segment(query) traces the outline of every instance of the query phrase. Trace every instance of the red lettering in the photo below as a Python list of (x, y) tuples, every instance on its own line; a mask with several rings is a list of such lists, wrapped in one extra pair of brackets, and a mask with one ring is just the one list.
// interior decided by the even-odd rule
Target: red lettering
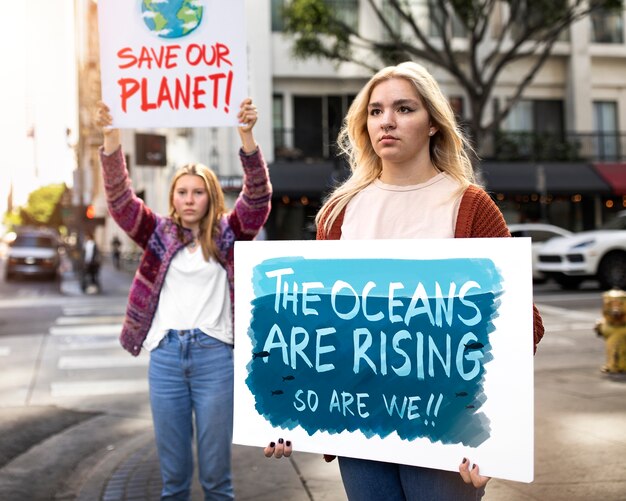
[(126, 47), (119, 50), (117, 54), (119, 59), (127, 60), (127, 62), (118, 65), (120, 69), (126, 69), (135, 65), (139, 68), (146, 67), (151, 70), (153, 61), (157, 68), (165, 68), (169, 69), (177, 67), (178, 50), (181, 48), (180, 45), (169, 45), (167, 46), (160, 46), (158, 49), (145, 47), (141, 48), (139, 58), (134, 55), (131, 47)]
[(176, 67), (177, 65), (176, 59), (178, 58), (178, 50), (181, 48), (180, 45), (170, 45), (166, 47), (165, 68), (171, 69)]
[(164, 76), (161, 80), (159, 90), (156, 107), (160, 108), (165, 100), (169, 103), (170, 108), (174, 109), (178, 109), (178, 106), (175, 106), (172, 100), (171, 94), (167, 82), (167, 77)]
[[(217, 43), (214, 45), (209, 47), (205, 45), (191, 44), (187, 47), (186, 54), (186, 59), (189, 64), (193, 66), (197, 66), (202, 62), (207, 66), (214, 66), (221, 67), (222, 62), (232, 67), (232, 62), (227, 57), (230, 53), (229, 47), (221, 43)], [(210, 55), (208, 53), (210, 49)]]
[(144, 112), (166, 107), (175, 111), (181, 108), (192, 109), (206, 109), (207, 105), (205, 96), (212, 94), (212, 105), (216, 110), (221, 100), (225, 105), (223, 109), (228, 114), (233, 76), (233, 71), (227, 73), (217, 73), (204, 76), (195, 76), (185, 75), (184, 80), (180, 78), (174, 78), (170, 79), (166, 76), (162, 76), (158, 83), (149, 88), (149, 79), (144, 77), (140, 79), (130, 78), (124, 78), (117, 81), (120, 87), (121, 107), (124, 112), (128, 111), (129, 103), (135, 95), (139, 100), (139, 109)]
[(215, 74), (209, 75), (209, 79), (213, 81), (214, 87), (213, 97), (213, 101), (212, 103), (214, 108), (217, 108), (218, 104), (219, 88), (219, 81), (227, 76), (223, 73), (218, 73), (220, 74)]
[(229, 47), (221, 43), (217, 43), (213, 48), (214, 52), (217, 52), (216, 56), (217, 60), (217, 66), (221, 68), (221, 63), (224, 62), (232, 67), (232, 62), (226, 58), (230, 53)]
[[(202, 46), (195, 44), (191, 44), (187, 47), (186, 56), (186, 60), (190, 65), (195, 66), (202, 60), (203, 55)], [(197, 57), (195, 54), (193, 53), (197, 53)]]
[(151, 70), (152, 63), (152, 59), (150, 53), (150, 52), (147, 47), (142, 47), (141, 50), (140, 55), (138, 59), (138, 68), (142, 68), (145, 62), (147, 64), (147, 68)]
[(123, 64), (117, 65), (121, 69), (125, 69), (131, 67), (137, 63), (137, 59), (132, 53), (132, 49), (129, 47), (125, 47), (118, 51), (117, 55), (119, 59), (129, 59), (130, 62)]
[(194, 78), (193, 99), (193, 109), (203, 109), (207, 107), (204, 103), (199, 102), (198, 98), (207, 92), (199, 88), (199, 84), (207, 80), (204, 76), (199, 76)]
[(135, 79), (129, 78), (119, 79), (118, 82), (121, 88), (121, 92), (120, 96), (121, 98), (122, 110), (127, 113), (127, 100), (139, 90), (140, 84)]
[(178, 79), (176, 79), (176, 85), (175, 95), (176, 109), (178, 109), (180, 101), (182, 101), (185, 108), (189, 108), (190, 102), (190, 76), (186, 74), (185, 81), (185, 87), (183, 90), (181, 81)]
[[(156, 109), (157, 107), (156, 103), (148, 103), (147, 82), (147, 78), (142, 78), (141, 83), (141, 111), (148, 111), (151, 109)], [(162, 80), (161, 85), (163, 85), (163, 80), (166, 80), (166, 77), (163, 77)]]

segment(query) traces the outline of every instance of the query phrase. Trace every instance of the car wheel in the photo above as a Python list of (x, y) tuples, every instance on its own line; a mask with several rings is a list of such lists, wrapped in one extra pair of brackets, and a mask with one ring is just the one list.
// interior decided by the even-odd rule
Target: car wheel
[(609, 289), (615, 287), (622, 289), (626, 289), (626, 253), (622, 252), (612, 252), (603, 257), (598, 269), (598, 279), (602, 288), (605, 289)]
[(564, 275), (558, 275), (554, 277), (554, 278), (558, 285), (567, 290), (573, 290), (578, 289), (583, 280), (583, 279), (579, 277), (575, 277)]

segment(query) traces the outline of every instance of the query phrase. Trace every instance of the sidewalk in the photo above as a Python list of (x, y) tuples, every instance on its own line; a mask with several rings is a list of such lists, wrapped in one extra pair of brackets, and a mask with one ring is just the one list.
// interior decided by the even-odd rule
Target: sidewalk
[[(535, 481), (529, 484), (494, 479), (488, 484), (484, 501), (520, 501), (533, 500), (568, 501), (598, 499), (605, 501), (624, 501), (626, 486), (626, 378), (605, 376), (599, 370), (604, 361), (604, 342), (592, 333), (593, 323), (599, 312), (570, 311), (543, 305), (539, 302), (547, 332), (535, 358)], [(280, 499), (291, 501), (342, 501), (346, 499), (341, 482), (337, 462), (325, 463), (319, 455), (296, 452), (290, 460), (264, 459), (261, 449), (235, 445), (233, 451), (233, 473), (236, 499), (262, 501)], [(91, 468), (85, 469), (76, 492), (78, 501), (109, 501), (158, 500), (161, 483), (151, 427), (147, 427), (131, 439), (125, 438), (90, 460)], [(128, 288), (132, 274), (128, 271), (113, 269), (109, 263), (102, 270), (102, 294), (123, 294)], [(203, 496), (196, 480), (192, 500), (201, 500)]]

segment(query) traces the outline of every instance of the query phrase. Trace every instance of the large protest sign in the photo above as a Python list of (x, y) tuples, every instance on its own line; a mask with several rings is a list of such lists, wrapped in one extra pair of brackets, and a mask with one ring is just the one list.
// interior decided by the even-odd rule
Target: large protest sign
[(533, 477), (533, 363), (531, 258), (529, 239), (449, 239), (445, 240), (237, 242), (235, 249), (236, 290), (235, 397), (235, 443), (262, 446), (279, 437), (291, 439), (296, 450), (358, 457), (455, 470), (464, 456), (479, 464), (484, 475), (529, 482)]
[(247, 73), (244, 4), (244, 0), (99, 0), (98, 6), (102, 91), (103, 100), (111, 109), (115, 127), (188, 127), (236, 125), (240, 101), (247, 95)]

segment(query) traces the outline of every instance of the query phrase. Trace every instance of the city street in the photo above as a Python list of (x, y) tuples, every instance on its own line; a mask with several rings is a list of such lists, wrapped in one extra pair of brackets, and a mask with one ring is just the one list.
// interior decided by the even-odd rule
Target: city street
[[(117, 340), (131, 274), (104, 265), (101, 295), (83, 295), (69, 284), (30, 281), (0, 282), (0, 360), (3, 376), (0, 380), (0, 499), (10, 501), (33, 500), (69, 500), (158, 499), (159, 482), (147, 393), (147, 354), (134, 359), (120, 348)], [(485, 500), (624, 500), (626, 482), (626, 378), (609, 377), (599, 372), (605, 357), (604, 341), (596, 336), (592, 327), (601, 313), (601, 292), (590, 283), (577, 292), (563, 292), (551, 283), (535, 287), (535, 300), (544, 318), (546, 333), (535, 358), (535, 480), (531, 485), (494, 479), (488, 486)], [(237, 499), (262, 500), (345, 500), (336, 461), (327, 465), (316, 455), (297, 453), (288, 461), (266, 460), (256, 448), (234, 446), (234, 474)], [(194, 499), (201, 499), (197, 485)]]

